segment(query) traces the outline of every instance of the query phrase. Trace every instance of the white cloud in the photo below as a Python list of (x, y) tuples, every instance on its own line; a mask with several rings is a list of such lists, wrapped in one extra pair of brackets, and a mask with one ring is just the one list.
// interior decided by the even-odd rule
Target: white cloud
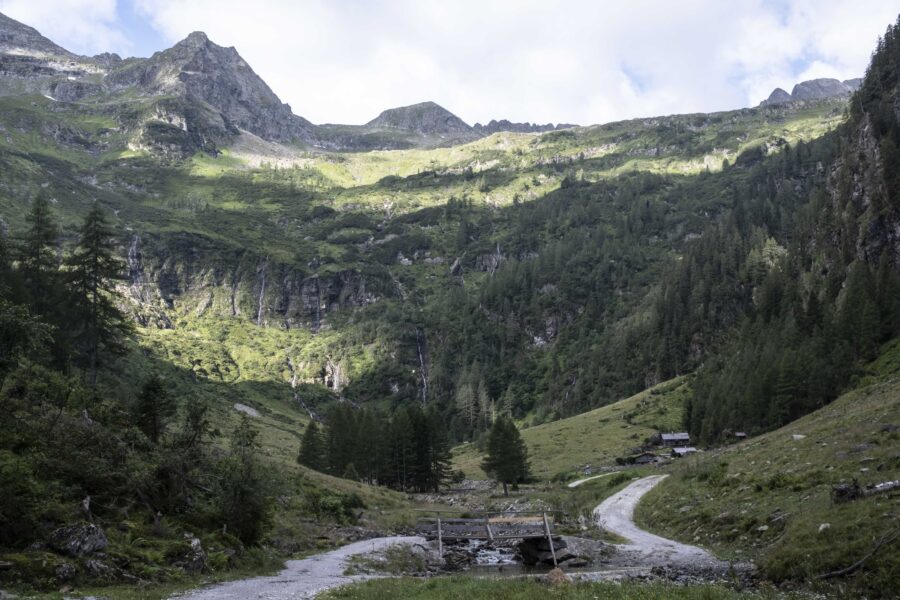
[(126, 37), (117, 25), (116, 0), (0, 0), (0, 12), (36, 28), (45, 36), (69, 50), (79, 54), (91, 55), (106, 51), (126, 52), (130, 46)]
[[(863, 7), (851, 0), (735, 0), (635, 0), (620, 3), (574, 0), (552, 3), (545, 0), (254, 0), (129, 0), (170, 45), (194, 30), (203, 30), (219, 45), (235, 46), (256, 71), (295, 112), (315, 122), (366, 122), (385, 108), (434, 99), (469, 122), (505, 117), (515, 120), (592, 123), (649, 115), (722, 110), (759, 103), (776, 85), (789, 90), (795, 82), (814, 76), (861, 77), (878, 35), (897, 17), (896, 0), (868, 0)], [(41, 14), (57, 14), (56, 21), (66, 21), (78, 6), (96, 6), (74, 20), (98, 22), (99, 31), (110, 31), (110, 0), (30, 0), (33, 5), (54, 6)], [(31, 6), (24, 0), (0, 0), (0, 10), (7, 6)], [(91, 29), (79, 24), (67, 35), (74, 40)]]

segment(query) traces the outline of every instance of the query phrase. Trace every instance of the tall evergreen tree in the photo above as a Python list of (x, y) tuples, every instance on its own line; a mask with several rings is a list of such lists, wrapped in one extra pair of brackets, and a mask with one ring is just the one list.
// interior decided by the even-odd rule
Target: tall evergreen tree
[(495, 422), (489, 433), (485, 457), (481, 466), (484, 471), (503, 484), (504, 495), (508, 497), (508, 485), (514, 485), (528, 478), (530, 469), (527, 448), (518, 430), (513, 422), (505, 417), (500, 417)]
[(268, 481), (257, 456), (259, 449), (258, 434), (246, 415), (242, 415), (241, 421), (233, 433), (229, 457), (222, 464), (222, 473), (221, 488), (218, 495), (221, 515), (229, 532), (233, 533), (245, 543), (252, 544), (259, 541), (271, 516), (271, 505), (268, 493)]
[(80, 351), (85, 355), (92, 385), (96, 385), (98, 358), (102, 350), (118, 353), (123, 352), (122, 338), (132, 332), (132, 325), (115, 303), (115, 282), (123, 279), (123, 263), (116, 257), (113, 234), (102, 208), (96, 203), (85, 217), (77, 247), (67, 262), (69, 269), (68, 277), (74, 296), (73, 317), (76, 341)]
[(56, 277), (58, 266), (56, 253), (58, 241), (58, 230), (53, 218), (49, 202), (44, 192), (39, 192), (33, 200), (31, 209), (26, 217), (27, 229), (18, 248), (18, 260), (24, 283), (34, 312), (40, 316), (45, 316), (53, 309), (56, 286)]
[(144, 384), (135, 404), (135, 418), (139, 428), (144, 432), (151, 441), (158, 443), (168, 424), (177, 411), (177, 405), (175, 397), (170, 393), (162, 379), (154, 373)]
[(325, 448), (320, 430), (318, 425), (315, 421), (311, 421), (304, 431), (298, 456), (297, 462), (311, 469), (318, 471), (322, 471), (326, 464)]

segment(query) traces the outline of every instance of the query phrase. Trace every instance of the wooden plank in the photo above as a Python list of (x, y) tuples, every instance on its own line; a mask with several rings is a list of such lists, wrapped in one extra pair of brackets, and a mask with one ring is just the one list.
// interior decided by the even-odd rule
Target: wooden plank
[(544, 527), (547, 539), (549, 543), (554, 565), (554, 567), (558, 567), (556, 555), (554, 547), (551, 533), (547, 519), (546, 514), (547, 513), (543, 513), (543, 519)]

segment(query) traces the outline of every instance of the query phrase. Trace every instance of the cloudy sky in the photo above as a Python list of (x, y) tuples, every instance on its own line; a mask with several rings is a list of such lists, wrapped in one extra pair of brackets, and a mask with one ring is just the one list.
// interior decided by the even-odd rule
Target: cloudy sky
[(33, 26), (64, 47), (84, 55), (112, 51), (124, 56), (147, 56), (200, 29), (221, 46), (235, 46), (254, 69), (295, 112), (315, 122), (364, 123), (384, 109), (431, 99), (472, 123), (502, 117), (517, 121), (597, 123), (640, 116), (722, 110), (757, 104), (777, 85), (789, 91), (795, 82), (817, 77), (861, 77), (878, 37), (900, 12), (900, 0), (621, 0), (271, 0), (0, 0), (0, 12)]

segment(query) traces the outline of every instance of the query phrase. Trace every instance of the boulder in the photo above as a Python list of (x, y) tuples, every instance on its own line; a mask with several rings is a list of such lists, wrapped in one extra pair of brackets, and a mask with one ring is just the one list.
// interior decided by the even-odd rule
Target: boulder
[(60, 553), (75, 557), (87, 555), (105, 549), (109, 543), (103, 529), (93, 523), (81, 523), (60, 528), (51, 533), (47, 543), (49, 547)]
[[(517, 548), (524, 564), (530, 566), (541, 563), (549, 565), (553, 565), (553, 552), (551, 552), (549, 543), (546, 538), (533, 538), (524, 540), (518, 544)], [(567, 549), (568, 544), (560, 538), (554, 538), (553, 541), (557, 564), (576, 558), (574, 554)]]
[(179, 549), (174, 558), (173, 565), (182, 569), (186, 572), (191, 574), (202, 573), (208, 571), (207, 556), (200, 539), (195, 537), (189, 537)]

